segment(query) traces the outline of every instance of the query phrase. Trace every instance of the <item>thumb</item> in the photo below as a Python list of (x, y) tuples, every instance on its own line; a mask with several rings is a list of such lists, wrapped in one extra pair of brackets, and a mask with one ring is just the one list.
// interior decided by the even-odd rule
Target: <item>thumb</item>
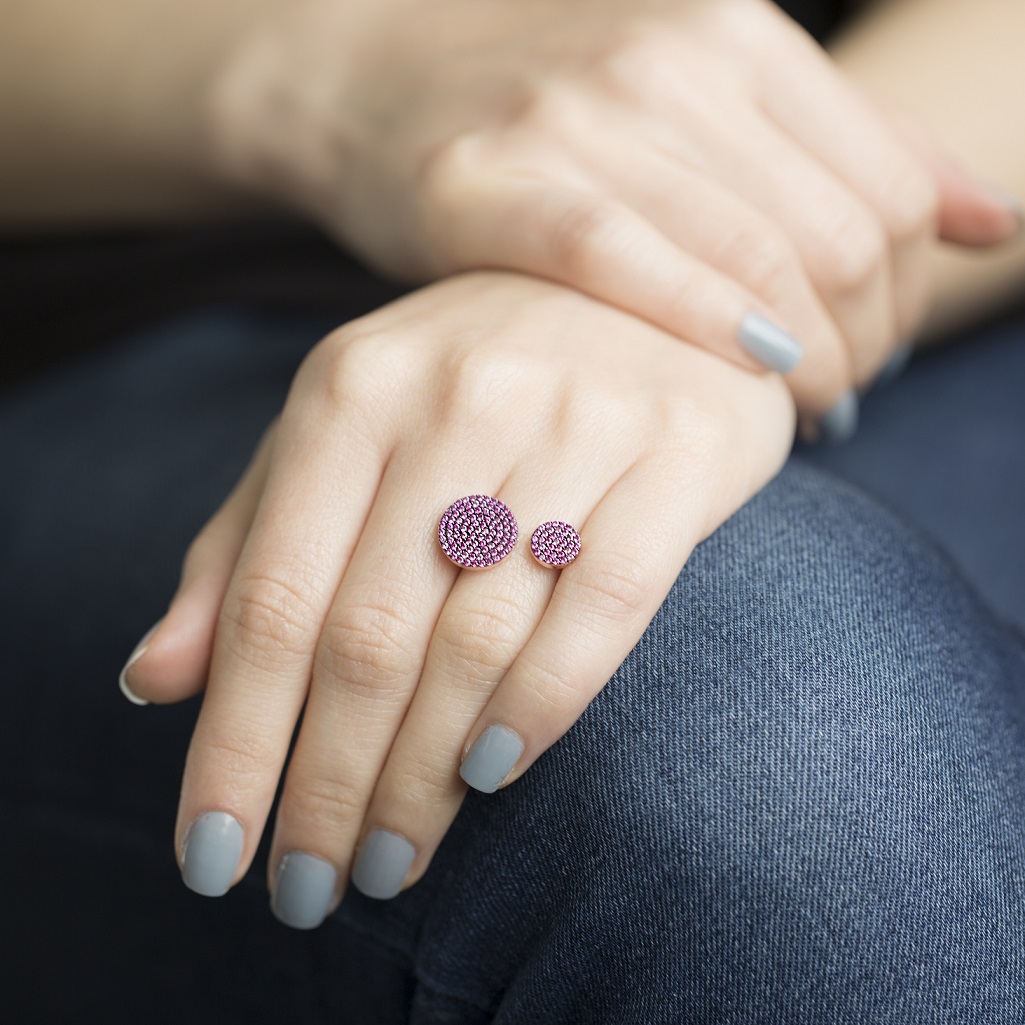
[(120, 674), (119, 685), (126, 698), (138, 705), (180, 702), (205, 688), (218, 615), (234, 568), (255, 514), (269, 466), (273, 426), (265, 435), (249, 467), (235, 489), (193, 542), (185, 559), (180, 584), (166, 614), (138, 644)]

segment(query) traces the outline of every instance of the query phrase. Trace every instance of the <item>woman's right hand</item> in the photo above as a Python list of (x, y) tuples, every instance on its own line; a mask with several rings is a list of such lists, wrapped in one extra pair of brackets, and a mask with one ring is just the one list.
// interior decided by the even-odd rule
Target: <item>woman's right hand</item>
[(927, 144), (893, 132), (812, 42), (768, 0), (430, 0), (305, 0), (264, 23), (230, 59), (215, 91), (213, 139), (224, 172), (307, 212), (373, 264), (390, 274), (421, 281), (472, 268), (503, 267), (557, 280), (624, 309), (746, 367), (784, 371), (801, 410), (814, 424), (877, 375), (897, 344), (911, 338), (930, 300), (930, 254), (938, 235), (969, 245), (1004, 241), (1020, 227), (1019, 215), (999, 194), (942, 161)]
[[(422, 874), (466, 793), (466, 781), (487, 792), (517, 777), (567, 730), (637, 642), (695, 546), (772, 477), (787, 456), (794, 424), (792, 400), (778, 375), (754, 375), (575, 291), (523, 276), (489, 272), (448, 279), (343, 328), (314, 349), (298, 373), (285, 408), (239, 487), (193, 543), (168, 615), (126, 673), (127, 685), (144, 699), (167, 703), (206, 689), (182, 784), (176, 844), (187, 884), (213, 896), (243, 876), (262, 834), (301, 711), (303, 719), (284, 783), (271, 852), (271, 888), (277, 913), (292, 925), (315, 926), (340, 898), (349, 878), (371, 896), (392, 896)], [(482, 573), (462, 570), (443, 555), (437, 533), (442, 510), (462, 496), (484, 493), (503, 500), (519, 521), (519, 543), (503, 561)], [(566, 520), (581, 532), (583, 551), (562, 570), (539, 565), (530, 555), (531, 531), (547, 520)]]

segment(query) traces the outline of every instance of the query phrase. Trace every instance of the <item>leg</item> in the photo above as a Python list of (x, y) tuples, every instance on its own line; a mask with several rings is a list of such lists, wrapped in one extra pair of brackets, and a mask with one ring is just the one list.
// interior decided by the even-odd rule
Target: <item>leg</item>
[(1021, 653), (946, 564), (892, 518), (841, 484), (796, 464), (699, 550), (640, 645), (578, 726), (517, 785), (493, 797), (472, 795), (427, 878), (396, 902), (376, 903), (351, 894), (339, 914), (313, 936), (289, 932), (269, 917), (261, 865), (226, 899), (206, 902), (180, 887), (169, 846), (177, 782), (194, 708), (134, 710), (113, 685), (120, 662), (171, 593), (183, 547), (231, 483), (284, 392), (292, 368), (319, 331), (224, 320), (150, 338), (137, 349), (9, 401), (0, 414), (0, 453), (7, 489), (0, 513), (6, 696), (1, 802), (11, 840), (2, 852), (17, 990), (5, 1003), (20, 1020), (65, 1022), (96, 1012), (149, 1021), (262, 1020), (374, 1022), (835, 1022), (881, 1020), (1004, 1022), (1022, 1016), (1021, 919), (1023, 730)]
[(808, 451), (805, 456), (876, 496), (929, 533), (952, 555), (967, 578), (1000, 616), (1025, 631), (1025, 546), (1021, 539), (1021, 510), (1025, 504), (1025, 406), (1021, 394), (1025, 371), (1025, 308), (954, 344), (916, 355), (907, 371), (891, 386), (877, 388), (867, 396), (859, 434), (852, 444)]
[(699, 549), (645, 637), (578, 725), (520, 781), (493, 797), (472, 795), (425, 881), (388, 907), (351, 895), (339, 923), (391, 943), (409, 955), (417, 977), (413, 1022), (853, 1023), (892, 1021), (1003, 1023), (1025, 1016), (1025, 902), (1019, 882), (1025, 869), (1025, 658), (938, 554), (873, 503), (819, 472), (793, 462), (779, 479)]

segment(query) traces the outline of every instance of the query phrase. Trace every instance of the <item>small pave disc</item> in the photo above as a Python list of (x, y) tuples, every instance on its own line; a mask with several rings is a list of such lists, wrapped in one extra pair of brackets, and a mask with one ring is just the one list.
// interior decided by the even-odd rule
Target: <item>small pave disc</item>
[(536, 528), (531, 537), (530, 545), (532, 554), (541, 563), (546, 566), (559, 567), (567, 565), (577, 557), (581, 549), (581, 539), (579, 533), (569, 524), (562, 521), (547, 521)]
[(518, 526), (510, 509), (498, 499), (485, 495), (470, 495), (462, 498), (451, 504), (441, 516), (438, 534), (442, 549), (449, 559), (463, 568), (476, 570), (489, 568), (504, 559), (514, 548), (518, 535)]

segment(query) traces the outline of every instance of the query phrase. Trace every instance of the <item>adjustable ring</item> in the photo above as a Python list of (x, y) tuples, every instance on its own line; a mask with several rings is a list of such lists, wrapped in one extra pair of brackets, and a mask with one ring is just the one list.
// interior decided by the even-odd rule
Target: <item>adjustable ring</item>
[(531, 551), (535, 559), (543, 565), (551, 567), (562, 567), (569, 564), (579, 555), (581, 548), (581, 538), (576, 529), (566, 522), (554, 520), (543, 523), (534, 530), (530, 542)]
[(464, 569), (479, 570), (489, 568), (508, 556), (515, 546), (518, 535), (518, 525), (510, 509), (498, 499), (485, 495), (469, 495), (451, 504), (442, 515), (438, 530), (439, 542), (444, 553), (453, 562)]

